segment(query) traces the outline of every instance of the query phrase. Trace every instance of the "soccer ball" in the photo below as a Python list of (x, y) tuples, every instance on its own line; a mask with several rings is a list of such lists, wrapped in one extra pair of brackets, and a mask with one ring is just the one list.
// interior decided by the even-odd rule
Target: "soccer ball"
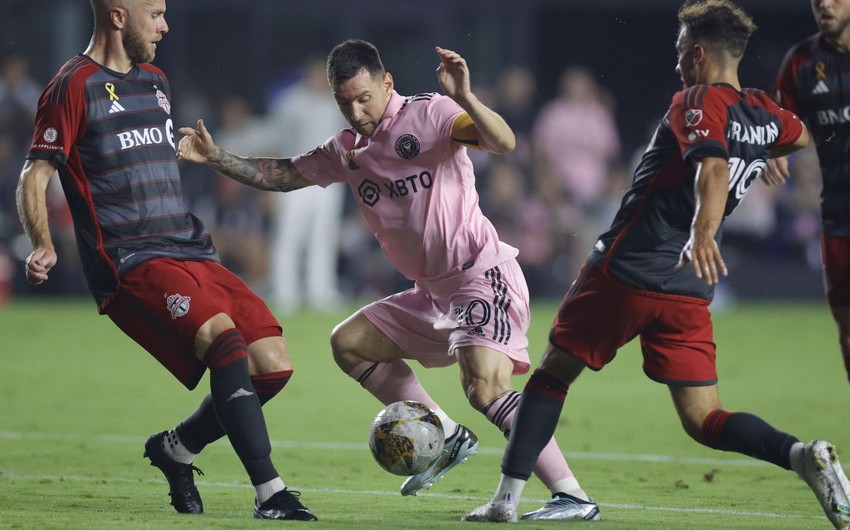
[(414, 401), (399, 401), (389, 405), (378, 413), (373, 422), (370, 431), (369, 446), (376, 461), (383, 468), (393, 474), (404, 476), (414, 475), (425, 471), (440, 454), (444, 445), (444, 431), (439, 417), (425, 405)]

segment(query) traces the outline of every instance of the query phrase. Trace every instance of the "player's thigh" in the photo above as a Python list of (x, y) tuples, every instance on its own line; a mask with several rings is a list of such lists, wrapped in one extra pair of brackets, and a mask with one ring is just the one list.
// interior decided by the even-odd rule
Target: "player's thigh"
[[(651, 300), (627, 288), (605, 275), (601, 269), (590, 263), (586, 263), (564, 297), (550, 329), (549, 343), (559, 350), (580, 359), (585, 365), (597, 371), (613, 360), (619, 348), (632, 340), (649, 324), (654, 316), (652, 308), (646, 306)], [(554, 355), (552, 363), (558, 358)]]
[(433, 299), (438, 312), (438, 317), (434, 324), (436, 329), (448, 333), (448, 353), (455, 356), (461, 348), (483, 348), (495, 351), (510, 359), (513, 366), (513, 374), (525, 374), (530, 368), (527, 333), (530, 322), (529, 295), (522, 271), (516, 260), (510, 260), (474, 275), (448, 293), (434, 294)]
[[(212, 262), (195, 265), (199, 268), (198, 275), (204, 283), (204, 287), (209, 296), (215, 298), (223, 311), (230, 319), (235, 327), (239, 330), (248, 346), (249, 365), (252, 374), (273, 372), (291, 369), (288, 346), (283, 337), (281, 325), (264, 301), (245, 284), (238, 276), (219, 264)], [(224, 329), (214, 329), (212, 333), (214, 339)]]
[[(331, 335), (331, 348), (338, 363), (352, 363), (356, 364), (363, 361), (376, 362), (389, 361), (405, 357), (404, 351), (380, 328), (364, 315), (364, 309), (361, 309), (334, 328)], [(389, 318), (385, 317), (382, 321), (383, 326), (395, 328)]]
[(368, 305), (341, 325), (333, 334), (344, 338), (351, 351), (356, 351), (359, 357), (369, 360), (389, 360), (399, 358), (416, 360), (427, 367), (447, 366), (455, 363), (454, 357), (449, 355), (448, 330), (437, 329), (435, 323), (445, 316), (436, 306), (432, 298), (421, 289), (414, 288), (392, 295)]
[(646, 375), (653, 380), (664, 384), (682, 386), (711, 386), (717, 383), (716, 358), (716, 348), (713, 338), (713, 328), (707, 303), (687, 300), (669, 299), (659, 299), (647, 297), (656, 314), (651, 324), (642, 331), (640, 337), (643, 356), (643, 368)]
[(468, 399), (474, 408), (480, 410), (498, 396), (512, 389), (510, 378), (514, 370), (514, 361), (502, 352), (480, 346), (467, 346), (458, 348), (455, 353), (458, 362), (462, 387)]

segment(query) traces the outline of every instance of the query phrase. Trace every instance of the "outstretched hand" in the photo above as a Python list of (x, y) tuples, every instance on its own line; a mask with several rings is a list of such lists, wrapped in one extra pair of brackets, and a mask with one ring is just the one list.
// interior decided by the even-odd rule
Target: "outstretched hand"
[(219, 148), (214, 142), (211, 135), (206, 128), (202, 119), (199, 119), (197, 123), (197, 130), (190, 127), (182, 127), (177, 131), (185, 136), (178, 143), (177, 156), (177, 160), (185, 160), (197, 163), (206, 163), (212, 159), (218, 154)]
[(445, 94), (454, 100), (459, 102), (467, 98), (471, 92), (470, 83), (470, 76), (467, 64), (464, 58), (454, 51), (436, 47), (436, 52), (440, 59), (440, 64), (437, 68), (437, 72), (438, 80)]

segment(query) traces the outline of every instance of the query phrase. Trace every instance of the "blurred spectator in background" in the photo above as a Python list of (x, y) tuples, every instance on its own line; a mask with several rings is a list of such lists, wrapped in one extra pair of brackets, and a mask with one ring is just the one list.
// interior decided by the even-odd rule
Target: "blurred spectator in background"
[(519, 250), (518, 260), (525, 275), (531, 297), (553, 295), (551, 258), (553, 242), (549, 236), (549, 213), (544, 202), (535, 194), (519, 164), (505, 157), (494, 161), (489, 169), (485, 184), (480, 191), (480, 206), (495, 227), (503, 241)]
[(0, 65), (0, 127), (3, 132), (11, 133), (16, 141), (16, 146), (19, 142), (25, 150), (28, 141), (32, 119), (34, 118), (42, 87), (29, 74), (29, 63), (26, 57), (20, 54), (13, 54), (6, 57)]
[[(270, 232), (272, 202), (269, 196), (249, 187), (243, 186), (222, 175), (216, 175), (214, 203), (197, 213), (210, 223), (208, 229), (213, 237), (223, 265), (241, 277), (252, 290), (262, 295), (266, 294), (266, 280), (269, 269), (268, 237)], [(271, 151), (274, 139), (264, 121), (254, 114), (248, 101), (236, 95), (224, 98), (219, 107), (220, 132), (218, 136), (223, 147), (245, 153), (249, 156), (268, 156)]]
[[(42, 86), (31, 76), (28, 58), (21, 54), (12, 54), (5, 57), (0, 64), (0, 302), (11, 297), (16, 270), (11, 265), (14, 259), (23, 259), (29, 251), (29, 244), (23, 236), (15, 204), (15, 191), (20, 173), (20, 160), (22, 153), (26, 153), (31, 137), (31, 125), (35, 117)], [(52, 180), (48, 189), (46, 200), (51, 213), (49, 222), (56, 248), (65, 258), (52, 270), (52, 276), (59, 279), (38, 292), (42, 295), (81, 295), (86, 293), (79, 261), (72, 222), (68, 206), (59, 184), (56, 180)], [(15, 255), (16, 242), (20, 243), (19, 255)], [(22, 284), (24, 276), (18, 275)]]
[(534, 74), (527, 68), (517, 65), (513, 65), (508, 67), (500, 73), (495, 92), (494, 110), (502, 116), (515, 132), (517, 143), (517, 147), (506, 158), (518, 164), (529, 178), (532, 167), (532, 142), (531, 137), (537, 110), (535, 106), (538, 88)]
[(586, 249), (591, 247), (598, 232), (605, 229), (609, 218), (603, 216), (609, 211), (604, 207), (612, 166), (620, 153), (620, 140), (614, 117), (613, 98), (607, 90), (597, 84), (591, 72), (584, 67), (574, 66), (564, 70), (560, 77), (559, 96), (541, 108), (533, 128), (533, 142), (535, 153), (535, 174), (540, 195), (547, 203), (550, 210), (554, 241), (572, 241), (558, 251), (566, 253), (568, 263), (557, 268), (565, 270), (576, 270), (583, 260)]
[[(337, 184), (324, 189), (317, 186), (307, 188), (296, 194), (266, 194), (274, 203), (273, 227), (271, 234), (271, 257), (276, 269), (269, 277), (271, 303), (284, 311), (293, 311), (305, 307), (326, 311), (333, 310), (341, 301), (337, 275), (339, 260), (340, 231), (346, 194), (344, 186)], [(305, 61), (297, 82), (272, 99), (269, 109), (269, 120), (275, 147), (268, 155), (284, 157), (306, 152), (320, 145), (346, 124), (334, 100), (328, 96), (329, 88), (324, 57), (316, 56)], [(373, 248), (371, 233), (367, 231), (362, 239)], [(234, 152), (245, 153), (243, 148), (228, 148)], [(362, 223), (353, 223), (357, 227), (363, 227)], [(233, 186), (245, 188), (232, 181)]]

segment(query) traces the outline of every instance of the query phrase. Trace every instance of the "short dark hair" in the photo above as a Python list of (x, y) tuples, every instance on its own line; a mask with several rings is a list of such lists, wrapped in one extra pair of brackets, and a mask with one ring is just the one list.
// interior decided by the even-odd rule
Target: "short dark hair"
[(687, 27), (689, 36), (693, 40), (704, 40), (723, 48), (735, 58), (739, 58), (743, 56), (749, 37), (756, 31), (757, 27), (750, 16), (731, 0), (687, 0), (678, 11), (678, 20), (681, 26)]
[(333, 88), (338, 86), (357, 75), (364, 67), (372, 77), (386, 74), (377, 48), (369, 42), (358, 39), (349, 39), (335, 46), (330, 53), (327, 60), (327, 74), (329, 83)]

